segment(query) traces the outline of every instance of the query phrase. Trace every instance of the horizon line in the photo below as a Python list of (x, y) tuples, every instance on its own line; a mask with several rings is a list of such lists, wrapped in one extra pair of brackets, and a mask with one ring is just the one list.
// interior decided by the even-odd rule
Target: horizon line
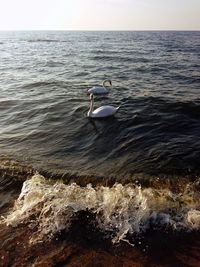
[(199, 32), (200, 30), (200, 29), (185, 29), (187, 30), (181, 29), (153, 29), (149, 30), (141, 29), (136, 30), (130, 29), (116, 30), (111, 29), (105, 30), (102, 29), (102, 30), (97, 29), (97, 30), (76, 29), (0, 29), (0, 32), (12, 32), (16, 31), (20, 32), (27, 31), (55, 31), (68, 32), (66, 31), (75, 32), (174, 32), (178, 31), (185, 32)]

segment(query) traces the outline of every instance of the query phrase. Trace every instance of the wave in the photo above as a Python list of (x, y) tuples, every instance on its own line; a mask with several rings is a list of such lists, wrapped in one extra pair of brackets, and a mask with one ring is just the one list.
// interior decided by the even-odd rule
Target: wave
[[(89, 104), (83, 90), (84, 86), (80, 85), (80, 95), (67, 91), (71, 84), (63, 81), (47, 80), (33, 81), (25, 84), (20, 88), (35, 88), (33, 95), (42, 95), (35, 99), (19, 100), (2, 102), (0, 109), (6, 113), (2, 115), (3, 128), (1, 138), (3, 153), (7, 153), (8, 149), (18, 148), (21, 155), (27, 153), (25, 149), (28, 148), (28, 157), (34, 157), (41, 168), (48, 168), (65, 171), (73, 171), (100, 174), (105, 177), (112, 175), (119, 178), (114, 181), (120, 182), (134, 173), (145, 173), (157, 175), (161, 173), (183, 175), (192, 173), (198, 175), (200, 171), (199, 156), (199, 129), (200, 101), (178, 101), (156, 97), (132, 97), (122, 97), (114, 102), (113, 105), (121, 105), (120, 111), (115, 118), (108, 121), (88, 121), (85, 117)], [(110, 99), (99, 99), (100, 104), (96, 102), (96, 107), (104, 103), (110, 103)], [(48, 90), (48, 96), (44, 94), (43, 88)], [(49, 166), (45, 165), (48, 158)], [(60, 92), (60, 88), (66, 89)], [(104, 143), (109, 144), (105, 147)], [(33, 160), (29, 163), (34, 164)], [(96, 156), (98, 153), (98, 161)]]
[(27, 224), (32, 229), (36, 229), (30, 241), (35, 242), (51, 238), (63, 230), (68, 231), (79, 213), (84, 211), (93, 215), (100, 231), (109, 235), (113, 243), (117, 243), (121, 241), (128, 241), (128, 236), (143, 234), (149, 229), (154, 228), (175, 231), (183, 231), (199, 230), (200, 226), (200, 219), (199, 200), (200, 194), (198, 189), (200, 182), (199, 178), (194, 183), (189, 183), (176, 190), (171, 190), (168, 188), (161, 188), (143, 187), (139, 184), (135, 184), (131, 183), (124, 185), (117, 183), (110, 187), (106, 186), (92, 186), (90, 183), (85, 186), (81, 186), (75, 183), (66, 184), (61, 180), (54, 181), (45, 179), (41, 174), (36, 174), (24, 182), (21, 192), (13, 208), (0, 222), (14, 227), (23, 224)]
[[(103, 55), (98, 55), (90, 57), (91, 60), (98, 61), (115, 61), (116, 59), (116, 54), (112, 56), (112, 55), (109, 56), (105, 54)], [(118, 57), (118, 60), (124, 63), (125, 62), (135, 62), (135, 60), (134, 58), (127, 57), (123, 57), (122, 56)], [(141, 59), (142, 60), (138, 59), (136, 59), (137, 63), (138, 62), (148, 62), (144, 60), (146, 59)]]
[(194, 117), (199, 118), (200, 114), (200, 99), (196, 98), (197, 99), (188, 101), (186, 100), (174, 100), (161, 97), (147, 96), (149, 97), (144, 96), (146, 97), (139, 97), (135, 99), (131, 97), (127, 97), (122, 99), (121, 102), (125, 103), (122, 105), (126, 105), (128, 104), (130, 106), (141, 105), (141, 103), (144, 110), (151, 108), (154, 113), (155, 110), (157, 114), (161, 114), (165, 113), (167, 115), (171, 116), (179, 114), (181, 114)]
[(55, 86), (61, 86), (59, 87), (66, 86), (66, 83), (63, 81), (58, 81), (54, 80), (52, 81), (36, 81), (31, 83), (25, 84), (20, 87), (23, 89), (30, 89), (35, 88), (46, 87), (51, 88)]
[(43, 42), (48, 43), (52, 43), (52, 42), (54, 43), (57, 42), (55, 43), (59, 42), (57, 43), (64, 42), (69, 42), (64, 40), (50, 39), (29, 39), (31, 40), (27, 40), (27, 42), (34, 43), (39, 43)]

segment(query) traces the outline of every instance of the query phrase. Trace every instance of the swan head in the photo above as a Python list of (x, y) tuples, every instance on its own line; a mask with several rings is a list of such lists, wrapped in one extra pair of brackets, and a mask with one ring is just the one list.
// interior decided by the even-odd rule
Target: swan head
[(91, 92), (90, 96), (90, 100), (93, 100), (94, 98), (94, 96)]

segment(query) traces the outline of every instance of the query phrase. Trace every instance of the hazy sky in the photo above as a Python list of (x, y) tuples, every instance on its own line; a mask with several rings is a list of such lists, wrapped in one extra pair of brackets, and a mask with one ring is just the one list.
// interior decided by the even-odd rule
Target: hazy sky
[(200, 0), (0, 0), (0, 30), (200, 30)]

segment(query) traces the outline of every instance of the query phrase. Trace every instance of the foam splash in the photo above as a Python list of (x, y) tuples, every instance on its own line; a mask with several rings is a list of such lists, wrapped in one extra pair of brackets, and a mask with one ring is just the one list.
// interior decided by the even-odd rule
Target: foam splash
[(81, 187), (75, 183), (67, 185), (60, 181), (55, 182), (46, 179), (42, 176), (37, 174), (30, 179), (24, 182), (21, 192), (12, 210), (2, 221), (14, 227), (21, 223), (28, 223), (29, 227), (37, 228), (37, 239), (43, 240), (46, 237), (51, 237), (63, 229), (68, 230), (76, 213), (80, 211), (88, 211), (95, 214), (99, 228), (103, 231), (108, 231), (112, 232), (112, 241), (115, 243), (125, 239), (128, 234), (132, 234), (144, 232), (151, 227), (169, 227), (175, 230), (184, 229), (188, 230), (200, 228), (199, 192), (192, 191), (190, 186), (185, 187), (182, 192), (176, 193), (166, 189), (144, 188), (130, 184), (128, 185), (116, 184), (111, 187), (99, 186), (94, 188), (90, 183), (85, 187)]

